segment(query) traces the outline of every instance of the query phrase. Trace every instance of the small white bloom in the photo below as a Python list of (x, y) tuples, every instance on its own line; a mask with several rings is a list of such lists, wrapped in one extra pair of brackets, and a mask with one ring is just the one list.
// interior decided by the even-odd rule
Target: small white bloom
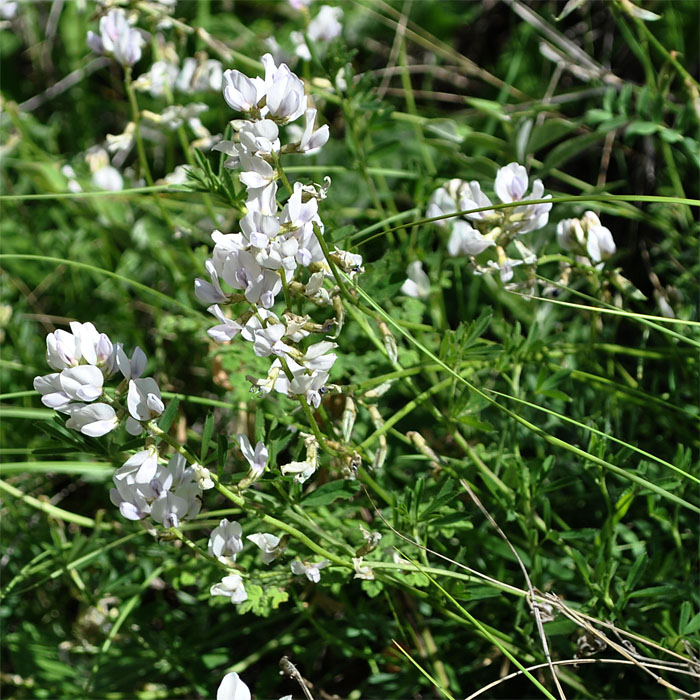
[(121, 343), (116, 343), (111, 357), (109, 361), (110, 369), (113, 371), (119, 370), (126, 380), (138, 379), (142, 374), (146, 367), (147, 361), (146, 355), (141, 348), (137, 346), (134, 350), (130, 359), (126, 354)]
[(214, 488), (215, 484), (211, 477), (211, 473), (208, 469), (197, 463), (191, 465), (194, 472), (194, 477), (200, 489), (207, 490)]
[(73, 400), (88, 402), (93, 401), (102, 395), (102, 389), (104, 381), (104, 376), (101, 370), (97, 367), (93, 365), (83, 365), (64, 369), (60, 374), (60, 383), (62, 391)]
[(123, 189), (123, 178), (120, 172), (112, 166), (108, 165), (98, 169), (92, 173), (92, 180), (94, 184), (98, 189), (108, 191), (119, 191)]
[(151, 480), (155, 477), (158, 465), (158, 453), (156, 447), (152, 446), (144, 450), (140, 451), (131, 456), (115, 473), (113, 477), (114, 481), (125, 480), (130, 483), (145, 484), (150, 484)]
[(587, 234), (587, 244), (586, 248), (588, 256), (592, 262), (597, 264), (611, 257), (616, 251), (616, 247), (610, 230), (602, 225), (596, 214), (591, 211), (587, 211), (583, 217), (583, 221)]
[(127, 398), (127, 406), (131, 417), (127, 421), (126, 427), (128, 432), (133, 435), (141, 434), (142, 428), (140, 422), (147, 421), (162, 414), (165, 408), (161, 399), (160, 390), (155, 380), (151, 377), (129, 380), (129, 386)]
[(280, 556), (283, 551), (280, 547), (280, 538), (268, 533), (257, 533), (247, 536), (247, 539), (255, 544), (262, 550), (261, 557), (263, 563), (268, 564)]
[(233, 672), (225, 675), (220, 684), (217, 690), (216, 700), (251, 700), (251, 693), (247, 685), (242, 681), (237, 673)]
[(208, 549), (209, 553), (223, 563), (229, 566), (235, 561), (237, 554), (241, 552), (243, 548), (242, 537), (242, 529), (240, 523), (236, 521), (231, 522), (224, 518), (217, 527), (212, 530), (208, 544)]
[(304, 113), (307, 107), (307, 99), (305, 94), (303, 82), (283, 63), (277, 66), (271, 54), (265, 54), (262, 59), (265, 69), (266, 107), (268, 116), (281, 124), (285, 124), (295, 120)]
[(430, 281), (427, 275), (424, 271), (420, 261), (415, 261), (409, 264), (407, 271), (407, 279), (401, 287), (401, 292), (406, 295), (415, 298), (419, 298), (423, 299), (428, 297), (430, 293)]
[(125, 13), (122, 9), (113, 9), (100, 19), (99, 26), (99, 35), (89, 30), (87, 40), (88, 46), (97, 53), (111, 55), (124, 66), (133, 66), (141, 57), (141, 49), (144, 43), (144, 39), (140, 31), (130, 26)]
[(498, 170), (495, 182), (495, 192), (502, 202), (507, 203), (514, 202), (522, 200), (528, 187), (528, 177), (525, 167), (514, 162), (503, 167)]
[(223, 91), (224, 99), (231, 108), (237, 111), (244, 112), (248, 112), (256, 108), (258, 102), (262, 96), (262, 82), (252, 80), (238, 71), (229, 69), (224, 72), (223, 77)]
[(242, 578), (236, 574), (232, 574), (223, 578), (221, 582), (211, 586), (210, 591), (210, 595), (214, 596), (219, 595), (231, 598), (231, 603), (237, 604), (245, 601), (248, 597), (243, 584)]
[(477, 255), (484, 251), (488, 247), (495, 245), (494, 241), (484, 236), (467, 222), (462, 220), (456, 220), (453, 225), (452, 232), (449, 239), (447, 247), (450, 256), (455, 257), (459, 255)]
[(249, 439), (246, 435), (242, 434), (238, 436), (239, 444), (244, 457), (249, 463), (251, 472), (257, 477), (263, 474), (268, 458), (268, 452), (267, 448), (262, 441), (258, 441), (254, 451)]
[(364, 565), (362, 557), (354, 557), (352, 559), (355, 572), (354, 578), (357, 578), (367, 580), (374, 580), (375, 576), (372, 568), (367, 565)]
[(110, 406), (102, 403), (90, 404), (73, 403), (61, 408), (61, 412), (69, 414), (69, 418), (66, 422), (66, 427), (80, 431), (82, 433), (91, 437), (99, 437), (115, 429), (119, 425), (114, 409)]
[(320, 570), (330, 565), (330, 561), (324, 560), (316, 564), (306, 561), (295, 560), (291, 562), (291, 571), (296, 575), (305, 575), (310, 582), (317, 583), (320, 581)]
[(69, 404), (72, 398), (63, 391), (60, 380), (60, 373), (53, 373), (43, 376), (38, 376), (34, 378), (33, 386), (42, 396), (41, 400), (44, 405), (50, 408), (58, 409)]

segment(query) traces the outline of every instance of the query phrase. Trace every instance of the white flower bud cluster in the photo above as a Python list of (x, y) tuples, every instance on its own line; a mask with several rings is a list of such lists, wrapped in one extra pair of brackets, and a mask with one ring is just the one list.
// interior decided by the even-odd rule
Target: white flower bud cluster
[[(509, 282), (513, 276), (513, 267), (524, 264), (533, 266), (537, 257), (516, 237), (545, 227), (548, 221), (551, 204), (546, 202), (527, 204), (529, 200), (550, 199), (551, 195), (544, 195), (543, 181), (536, 179), (532, 184), (531, 194), (527, 194), (529, 182), (525, 167), (516, 163), (511, 163), (498, 170), (494, 185), (495, 192), (502, 203), (524, 202), (521, 206), (496, 210), (488, 209), (467, 214), (462, 218), (451, 218), (437, 224), (450, 227), (451, 232), (448, 244), (448, 251), (451, 256), (467, 255), (471, 257), (478, 275), (498, 270), (503, 282)], [(493, 206), (491, 201), (483, 192), (478, 181), (468, 182), (453, 178), (431, 196), (427, 210), (427, 217), (434, 217), (453, 214), (459, 211), (471, 210)], [(484, 266), (474, 259), (490, 247), (495, 247), (496, 260), (488, 260)], [(513, 241), (521, 257), (512, 260), (506, 253), (506, 248)]]
[[(140, 348), (136, 348), (129, 359), (120, 343), (113, 344), (106, 334), (98, 332), (92, 323), (71, 322), (71, 333), (60, 329), (47, 335), (47, 364), (58, 372), (34, 378), (34, 387), (42, 396), (42, 403), (70, 416), (65, 425), (91, 437), (99, 437), (113, 430), (126, 418), (126, 430), (133, 435), (141, 435), (143, 424), (162, 414), (164, 410), (159, 387), (154, 378), (141, 378), (146, 365), (146, 356)], [(122, 380), (115, 390), (114, 400), (104, 394), (104, 380), (121, 374)], [(119, 406), (119, 397), (127, 392), (127, 410)]]
[[(236, 70), (224, 71), (223, 95), (229, 106), (247, 115), (247, 119), (231, 122), (237, 134), (236, 141), (223, 141), (214, 148), (228, 155), (226, 166), (240, 169), (240, 179), (247, 190), (246, 213), (240, 221), (240, 232), (225, 234), (215, 230), (212, 235), (215, 245), (212, 256), (205, 264), (210, 280), (195, 280), (195, 293), (220, 323), (207, 331), (216, 342), (227, 342), (239, 335), (253, 344), (254, 352), (261, 357), (275, 356), (267, 378), (252, 380), (261, 393), (276, 391), (294, 398), (302, 397), (314, 407), (318, 407), (336, 355), (331, 352), (337, 344), (324, 340), (303, 349), (295, 346), (312, 332), (327, 332), (333, 324), (318, 325), (311, 322), (308, 316), (298, 316), (288, 310), (280, 316), (271, 311), (281, 291), (301, 296), (319, 306), (331, 306), (338, 289), (327, 289), (324, 282), (333, 277), (319, 240), (325, 229), (318, 213), (318, 201), (325, 198), (331, 180), (327, 177), (323, 186), (295, 183), (284, 206), (278, 204), (278, 181), (282, 179), (280, 158), (287, 153), (308, 153), (322, 147), (329, 138), (328, 126), (315, 127), (317, 110), (308, 107), (303, 82), (283, 63), (278, 66), (269, 53), (262, 58), (265, 76), (250, 78)], [(361, 272), (362, 256), (335, 249), (332, 261), (350, 275)], [(305, 126), (296, 139), (282, 145), (279, 129), (304, 115)], [(246, 300), (251, 309), (234, 321), (225, 315), (220, 306)]]

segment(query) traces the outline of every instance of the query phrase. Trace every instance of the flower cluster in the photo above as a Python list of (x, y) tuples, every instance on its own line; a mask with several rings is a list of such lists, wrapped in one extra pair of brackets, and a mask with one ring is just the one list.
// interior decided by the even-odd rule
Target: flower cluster
[[(518, 206), (494, 210), (491, 200), (484, 194), (478, 181), (468, 182), (453, 178), (431, 196), (427, 210), (427, 217), (434, 217), (455, 214), (459, 211), (481, 210), (465, 214), (463, 218), (452, 218), (436, 224), (451, 227), (447, 250), (451, 256), (467, 255), (471, 257), (477, 274), (499, 271), (502, 282), (509, 282), (513, 276), (513, 267), (520, 265), (534, 265), (537, 257), (518, 239), (521, 235), (543, 228), (548, 221), (551, 204), (547, 202), (527, 203), (532, 200), (550, 199), (551, 195), (544, 196), (544, 188), (540, 179), (533, 181), (531, 193), (527, 194), (529, 182), (525, 167), (516, 163), (511, 163), (498, 170), (494, 185), (495, 193), (502, 203), (523, 202)], [(487, 260), (485, 265), (477, 262), (476, 257), (493, 246), (496, 259)], [(506, 249), (512, 242), (521, 257), (513, 259), (507, 254)]]
[[(295, 398), (300, 397), (315, 407), (319, 406), (336, 355), (332, 351), (337, 345), (327, 339), (301, 348), (297, 345), (313, 332), (328, 333), (334, 322), (318, 325), (288, 309), (279, 316), (271, 310), (283, 289), (288, 304), (292, 296), (300, 296), (319, 306), (330, 306), (339, 290), (326, 288), (326, 282), (332, 275), (323, 240), (324, 226), (318, 214), (318, 202), (326, 197), (330, 179), (322, 185), (289, 184), (280, 164), (282, 156), (289, 153), (309, 153), (322, 147), (330, 137), (327, 125), (316, 128), (317, 109), (309, 107), (303, 83), (284, 63), (277, 65), (269, 53), (262, 58), (265, 76), (250, 78), (236, 70), (224, 71), (223, 94), (227, 104), (248, 118), (231, 122), (238, 138), (217, 144), (216, 149), (228, 155), (226, 167), (240, 169), (240, 179), (247, 191), (246, 212), (239, 223), (240, 231), (226, 234), (216, 230), (212, 235), (215, 244), (212, 256), (206, 263), (209, 280), (195, 280), (195, 294), (220, 323), (207, 331), (216, 342), (227, 342), (239, 335), (251, 343), (257, 356), (275, 358), (266, 377), (252, 381), (261, 393), (273, 391)], [(361, 256), (336, 249), (330, 256), (332, 263), (350, 275), (361, 272)], [(295, 139), (282, 144), (280, 129), (302, 117), (306, 126)], [(248, 302), (249, 310), (234, 320), (223, 313), (222, 306), (241, 301)], [(278, 205), (278, 187), (281, 180), (289, 188), (289, 195), (283, 206)]]
[[(113, 430), (126, 418), (126, 430), (133, 435), (140, 435), (145, 424), (165, 411), (158, 385), (152, 377), (141, 378), (146, 365), (146, 356), (138, 346), (129, 359), (120, 343), (113, 344), (106, 334), (98, 332), (92, 323), (71, 322), (71, 332), (59, 330), (47, 335), (47, 364), (57, 372), (34, 378), (34, 387), (42, 396), (42, 403), (69, 416), (66, 426), (92, 437), (101, 436)], [(104, 393), (104, 381), (116, 375), (122, 379), (111, 398)], [(126, 408), (120, 404), (120, 399), (126, 392)]]
[(115, 488), (110, 490), (110, 498), (113, 504), (118, 507), (123, 517), (132, 520), (141, 520), (150, 515), (151, 519), (167, 528), (179, 527), (180, 522), (194, 517), (199, 513), (201, 506), (201, 489), (195, 479), (195, 470), (191, 467), (187, 467), (185, 458), (179, 454), (173, 455), (166, 465), (159, 464), (158, 451), (152, 447), (136, 453), (127, 460), (121, 468), (116, 471), (113, 477)]

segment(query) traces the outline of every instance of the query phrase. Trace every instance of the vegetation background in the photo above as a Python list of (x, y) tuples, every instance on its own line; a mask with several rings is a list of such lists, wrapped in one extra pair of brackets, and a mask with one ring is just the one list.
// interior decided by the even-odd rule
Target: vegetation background
[[(23, 1), (0, 33), (1, 296), (0, 403), (2, 530), (2, 694), (16, 698), (210, 698), (226, 670), (237, 670), (260, 699), (301, 691), (277, 671), (280, 656), (289, 655), (320, 698), (484, 697), (677, 698), (697, 692), (700, 619), (698, 579), (698, 172), (698, 36), (700, 5), (696, 0), (643, 3), (656, 21), (627, 1), (559, 3), (352, 0), (343, 3), (343, 36), (294, 68), (306, 81), (332, 137), (321, 155), (293, 163), (295, 177), (334, 180), (321, 212), (330, 240), (361, 253), (366, 265), (359, 285), (376, 312), (374, 319), (350, 307), (332, 380), (364, 396), (354, 439), (372, 454), (381, 443), (367, 405), (376, 404), (384, 421), (388, 455), (383, 468), (346, 482), (328, 466), (303, 489), (277, 474), (264, 480), (260, 500), (278, 518), (292, 512), (306, 519), (306, 533), (355, 551), (363, 542), (359, 524), (382, 533), (381, 546), (367, 558), (381, 577), (358, 581), (336, 566), (323, 571), (318, 586), (292, 578), (286, 563), (240, 608), (210, 598), (208, 590), (221, 574), (177, 542), (159, 541), (120, 517), (109, 501), (111, 474), (134, 444), (122, 437), (91, 439), (67, 430), (31, 389), (33, 376), (45, 373), (45, 335), (73, 320), (91, 321), (114, 340), (147, 351), (150, 371), (177, 406), (171, 430), (226, 474), (243, 468), (233, 437), (242, 427), (264, 435), (280, 455), (293, 454), (291, 402), (251, 397), (245, 375), (260, 373), (261, 363), (244, 344), (213, 346), (205, 332), (212, 322), (192, 293), (211, 248), (212, 213), (224, 219), (220, 230), (235, 230), (237, 183), (222, 171), (218, 155), (196, 155), (187, 129), (145, 144), (154, 179), (164, 178), (178, 164), (193, 161), (208, 195), (181, 187), (159, 194), (142, 189), (135, 152), (123, 164), (126, 191), (95, 196), (85, 152), (123, 130), (131, 115), (119, 65), (90, 54), (84, 38), (96, 25), (97, 4)], [(547, 228), (536, 233), (542, 279), (557, 280), (562, 251), (556, 245), (556, 222), (594, 208), (612, 232), (619, 251), (603, 273), (575, 276), (558, 298), (525, 299), (446, 254), (446, 231), (422, 221), (430, 194), (449, 177), (491, 182), (499, 166), (522, 161), (556, 199)], [(183, 24), (167, 31), (182, 57), (201, 51), (251, 75), (272, 36), (289, 52), (291, 32), (303, 29), (303, 18), (287, 2), (178, 2), (174, 14)], [(206, 507), (187, 533), (202, 545), (219, 518), (239, 512), (209, 491)], [(430, 299), (411, 299), (399, 293), (410, 260), (421, 260), (431, 278)], [(200, 119), (212, 133), (222, 133), (233, 114), (215, 92)], [(384, 320), (398, 343), (398, 362), (388, 359), (377, 319)], [(537, 603), (542, 631), (528, 601), (528, 589), (554, 594), (550, 607)], [(154, 3), (132, 2), (155, 37)], [(160, 113), (167, 103), (140, 92), (138, 108)], [(346, 65), (348, 90), (341, 98), (327, 88)], [(72, 166), (84, 193), (70, 193), (64, 165)], [(395, 379), (385, 395), (370, 400), (365, 393), (388, 379)], [(340, 420), (341, 405), (324, 403), (329, 424)], [(542, 644), (545, 637), (561, 686), (555, 685)], [(392, 546), (415, 565), (395, 564)], [(247, 549), (238, 563), (260, 568)], [(134, 74), (148, 68), (148, 49)]]

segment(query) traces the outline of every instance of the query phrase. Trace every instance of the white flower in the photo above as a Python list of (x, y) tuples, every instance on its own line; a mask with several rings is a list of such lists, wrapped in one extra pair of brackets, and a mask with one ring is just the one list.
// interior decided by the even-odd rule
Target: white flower
[(194, 473), (194, 477), (200, 489), (207, 490), (214, 488), (215, 484), (211, 477), (211, 473), (208, 469), (197, 463), (196, 463), (192, 465), (192, 467)]
[(586, 211), (583, 217), (583, 221), (587, 234), (587, 244), (586, 248), (588, 256), (593, 263), (599, 263), (611, 257), (616, 251), (616, 247), (610, 230), (602, 225), (596, 214), (591, 211)]
[(156, 448), (152, 446), (144, 450), (140, 451), (131, 456), (113, 475), (113, 481), (125, 480), (130, 483), (145, 484), (150, 484), (151, 480), (155, 477), (158, 466), (158, 453)]
[(159, 388), (154, 378), (129, 379), (129, 386), (127, 398), (127, 405), (130, 415), (126, 425), (127, 431), (133, 435), (141, 434), (142, 428), (140, 422), (148, 421), (162, 414), (165, 409), (161, 397)]
[(236, 555), (241, 552), (243, 548), (242, 537), (242, 528), (239, 522), (235, 521), (231, 522), (224, 518), (217, 527), (212, 530), (208, 544), (208, 549), (209, 553), (223, 563), (229, 566), (235, 562)]
[(262, 551), (261, 558), (264, 564), (268, 564), (277, 558), (282, 554), (283, 550), (280, 546), (280, 538), (268, 533), (256, 533), (247, 536), (247, 539), (257, 545)]
[(329, 138), (329, 129), (328, 125), (324, 125), (314, 131), (315, 122), (317, 113), (317, 109), (308, 109), (305, 113), (306, 124), (298, 145), (297, 150), (302, 153), (310, 154), (316, 151), (326, 144)]
[(374, 580), (375, 577), (372, 568), (367, 565), (363, 565), (363, 561), (362, 557), (357, 558), (355, 557), (352, 559), (355, 572), (356, 572), (354, 578), (357, 578), (367, 580)]
[(69, 324), (71, 329), (70, 333), (61, 329), (47, 335), (46, 341), (47, 347), (47, 363), (54, 369), (60, 370), (78, 365), (82, 359), (89, 364), (95, 365), (106, 359), (104, 352), (108, 357), (112, 350), (112, 345), (107, 336), (98, 332), (92, 323), (84, 323), (72, 322)]
[(97, 367), (93, 365), (83, 365), (64, 369), (60, 374), (59, 379), (62, 391), (72, 400), (87, 402), (91, 402), (102, 395), (102, 389), (104, 381), (104, 376), (101, 370)]
[(307, 103), (303, 82), (283, 63), (277, 66), (271, 54), (265, 54), (262, 59), (265, 71), (266, 110), (269, 117), (282, 124), (294, 121), (306, 111)]
[(320, 570), (328, 566), (331, 562), (324, 560), (315, 564), (305, 561), (294, 560), (291, 564), (291, 571), (296, 575), (305, 575), (310, 582), (317, 583), (320, 581)]
[[(342, 26), (339, 20), (343, 17), (343, 12), (341, 8), (324, 5), (320, 9), (319, 13), (312, 19), (307, 28), (306, 33), (310, 40), (316, 42), (329, 42), (341, 34), (342, 30)], [(311, 56), (302, 33), (296, 31), (291, 33), (291, 38), (295, 45), (295, 54), (304, 60), (310, 60)]]
[(587, 257), (593, 265), (601, 268), (604, 262), (616, 252), (616, 247), (610, 230), (602, 225), (597, 215), (591, 211), (586, 211), (581, 219), (566, 219), (559, 222), (557, 226), (557, 241), (562, 248), (583, 257)]
[(244, 457), (249, 462), (251, 473), (257, 478), (263, 473), (268, 459), (268, 452), (267, 448), (262, 441), (258, 441), (254, 451), (249, 439), (246, 435), (242, 434), (238, 436), (239, 444)]
[(216, 700), (251, 700), (251, 693), (248, 687), (240, 678), (237, 673), (233, 672), (225, 675), (220, 684), (217, 690)]
[(195, 279), (195, 295), (202, 303), (214, 304), (227, 303), (230, 299), (223, 291), (220, 284), (218, 272), (211, 259), (205, 261), (205, 268), (210, 276), (211, 284), (200, 278)]
[(448, 253), (453, 257), (461, 255), (477, 255), (484, 251), (488, 247), (495, 245), (495, 241), (488, 238), (472, 227), (468, 222), (461, 220), (454, 221), (452, 231), (447, 245)]
[(525, 167), (514, 162), (503, 167), (498, 170), (495, 182), (495, 192), (502, 202), (508, 203), (522, 200), (528, 187), (528, 177)]
[(119, 508), (121, 515), (127, 519), (136, 521), (147, 517), (151, 510), (150, 504), (155, 497), (153, 489), (147, 484), (139, 484), (126, 479), (117, 479), (113, 479), (116, 488), (110, 489), (110, 499), (113, 504)]
[(190, 518), (197, 514), (199, 508), (193, 509), (191, 501), (171, 491), (166, 491), (153, 501), (151, 505), (151, 516), (154, 521), (163, 524), (165, 528), (175, 527), (179, 527), (180, 521), (188, 517)]
[(89, 30), (87, 40), (88, 46), (97, 53), (111, 55), (124, 66), (133, 66), (141, 57), (141, 48), (144, 43), (143, 34), (130, 26), (125, 13), (122, 9), (113, 9), (100, 19), (99, 25), (100, 35)]
[(248, 597), (243, 584), (242, 578), (236, 574), (232, 574), (223, 578), (221, 582), (211, 586), (210, 591), (210, 595), (214, 596), (219, 595), (229, 597), (234, 604), (244, 602)]
[(327, 5), (323, 5), (316, 16), (311, 21), (307, 29), (307, 34), (312, 41), (331, 41), (341, 34), (342, 30), (342, 26), (340, 22), (343, 16), (343, 10), (339, 7), (332, 7)]
[(266, 156), (280, 151), (279, 129), (273, 120), (263, 119), (254, 122), (248, 121), (243, 121), (239, 134), (240, 145), (247, 154), (255, 156)]
[(66, 394), (63, 390), (60, 379), (60, 373), (52, 373), (47, 375), (35, 377), (33, 383), (34, 388), (42, 395), (41, 401), (46, 407), (57, 409), (66, 405), (71, 401), (71, 397)]
[(98, 189), (108, 191), (119, 191), (123, 189), (123, 178), (120, 172), (112, 166), (108, 165), (98, 169), (92, 173), (92, 180), (94, 184)]
[(131, 358), (128, 357), (123, 349), (122, 343), (116, 343), (112, 354), (109, 360), (110, 371), (116, 372), (118, 369), (126, 380), (139, 378), (142, 374), (146, 367), (147, 361), (146, 355), (141, 348), (137, 346), (133, 352)]
[(226, 102), (232, 109), (242, 112), (248, 112), (257, 108), (257, 105), (263, 94), (263, 83), (258, 79), (252, 80), (238, 71), (229, 69), (224, 72), (223, 77), (223, 95)]
[(424, 271), (420, 261), (415, 261), (409, 264), (407, 271), (407, 279), (401, 287), (401, 292), (406, 295), (415, 298), (419, 298), (423, 299), (428, 297), (430, 293), (430, 281), (427, 275)]
[(78, 430), (82, 433), (91, 437), (99, 437), (106, 434), (116, 428), (119, 423), (114, 410), (111, 406), (102, 403), (92, 404), (73, 403), (61, 408), (61, 412), (66, 413), (70, 416), (66, 423), (66, 427), (73, 429)]
[(281, 469), (282, 474), (286, 475), (293, 474), (295, 482), (303, 483), (318, 469), (318, 443), (316, 439), (313, 435), (305, 435), (306, 460), (302, 461), (294, 461), (282, 466)]
[(218, 305), (208, 307), (208, 311), (221, 321), (221, 324), (208, 329), (207, 333), (217, 342), (226, 342), (231, 340), (242, 330), (242, 325), (224, 316)]
[(561, 220), (557, 225), (556, 235), (558, 243), (562, 249), (582, 254), (585, 249), (586, 243), (586, 235), (583, 228), (581, 220), (573, 218)]

